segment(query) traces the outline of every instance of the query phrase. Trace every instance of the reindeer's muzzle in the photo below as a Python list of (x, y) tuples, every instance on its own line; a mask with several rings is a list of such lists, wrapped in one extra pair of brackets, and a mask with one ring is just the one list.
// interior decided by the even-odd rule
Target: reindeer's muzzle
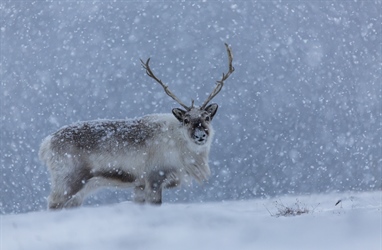
[(193, 135), (194, 142), (199, 145), (202, 145), (206, 143), (208, 138), (208, 130), (202, 127), (199, 127), (195, 129)]

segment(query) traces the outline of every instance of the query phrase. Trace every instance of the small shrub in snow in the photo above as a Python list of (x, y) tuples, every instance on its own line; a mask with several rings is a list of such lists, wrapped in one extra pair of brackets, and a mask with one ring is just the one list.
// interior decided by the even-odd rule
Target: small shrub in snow
[(310, 210), (303, 204), (297, 199), (296, 198), (296, 202), (291, 206), (288, 206), (284, 205), (281, 201), (277, 201), (276, 200), (275, 205), (277, 209), (277, 213), (272, 213), (267, 209), (271, 216), (276, 217), (284, 216), (284, 217), (301, 215), (310, 213)]

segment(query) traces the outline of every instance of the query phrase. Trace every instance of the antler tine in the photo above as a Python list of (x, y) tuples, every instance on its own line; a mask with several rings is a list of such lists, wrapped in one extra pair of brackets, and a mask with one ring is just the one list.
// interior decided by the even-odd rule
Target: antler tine
[(141, 58), (140, 60), (144, 69), (145, 69), (148, 76), (152, 78), (160, 84), (163, 88), (167, 95), (177, 102), (184, 108), (187, 110), (188, 110), (192, 109), (188, 106), (184, 104), (169, 90), (167, 85), (164, 84), (161, 80), (156, 77), (149, 66), (150, 58), (148, 58), (146, 62), (146, 64)]
[(221, 90), (224, 84), (224, 81), (233, 73), (235, 69), (232, 65), (233, 57), (231, 49), (227, 43), (225, 43), (225, 44), (227, 51), (229, 64), (229, 68), (227, 73), (223, 73), (221, 80), (218, 80), (215, 88), (212, 92), (208, 97), (201, 107), (201, 109), (204, 109), (207, 105)]

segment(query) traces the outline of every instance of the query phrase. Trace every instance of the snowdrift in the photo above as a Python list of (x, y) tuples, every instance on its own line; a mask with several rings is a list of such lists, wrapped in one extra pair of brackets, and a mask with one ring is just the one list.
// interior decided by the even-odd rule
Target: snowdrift
[(265, 200), (235, 201), (194, 204), (165, 204), (160, 207), (141, 206), (128, 202), (100, 207), (84, 207), (77, 209), (55, 212), (43, 211), (24, 214), (6, 215), (1, 216), (1, 250), (51, 250), (68, 249), (72, 250), (87, 249), (95, 250), (144, 249), (166, 250), (171, 249), (233, 249), (237, 250), (270, 249), (360, 249), (376, 250), (382, 249), (381, 239), (382, 211), (382, 192), (331, 194), (292, 197), (288, 196)]

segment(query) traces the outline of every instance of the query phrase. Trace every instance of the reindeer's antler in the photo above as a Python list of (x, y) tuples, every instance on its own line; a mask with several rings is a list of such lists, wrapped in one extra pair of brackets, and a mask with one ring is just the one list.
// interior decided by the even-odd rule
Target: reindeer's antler
[(149, 66), (150, 59), (149, 57), (145, 63), (141, 58), (141, 62), (143, 67), (146, 71), (147, 75), (152, 78), (160, 84), (163, 88), (168, 96), (169, 96), (177, 102), (184, 108), (187, 110), (189, 110), (191, 109), (193, 105), (190, 107), (184, 104), (169, 90), (167, 85), (164, 84), (161, 80), (156, 77)]
[(207, 105), (221, 90), (224, 84), (224, 81), (233, 73), (235, 69), (232, 65), (233, 58), (231, 49), (226, 42), (225, 44), (227, 51), (229, 64), (229, 68), (227, 73), (223, 73), (221, 80), (218, 80), (215, 88), (212, 92), (208, 97), (201, 107), (201, 109), (204, 109)]

